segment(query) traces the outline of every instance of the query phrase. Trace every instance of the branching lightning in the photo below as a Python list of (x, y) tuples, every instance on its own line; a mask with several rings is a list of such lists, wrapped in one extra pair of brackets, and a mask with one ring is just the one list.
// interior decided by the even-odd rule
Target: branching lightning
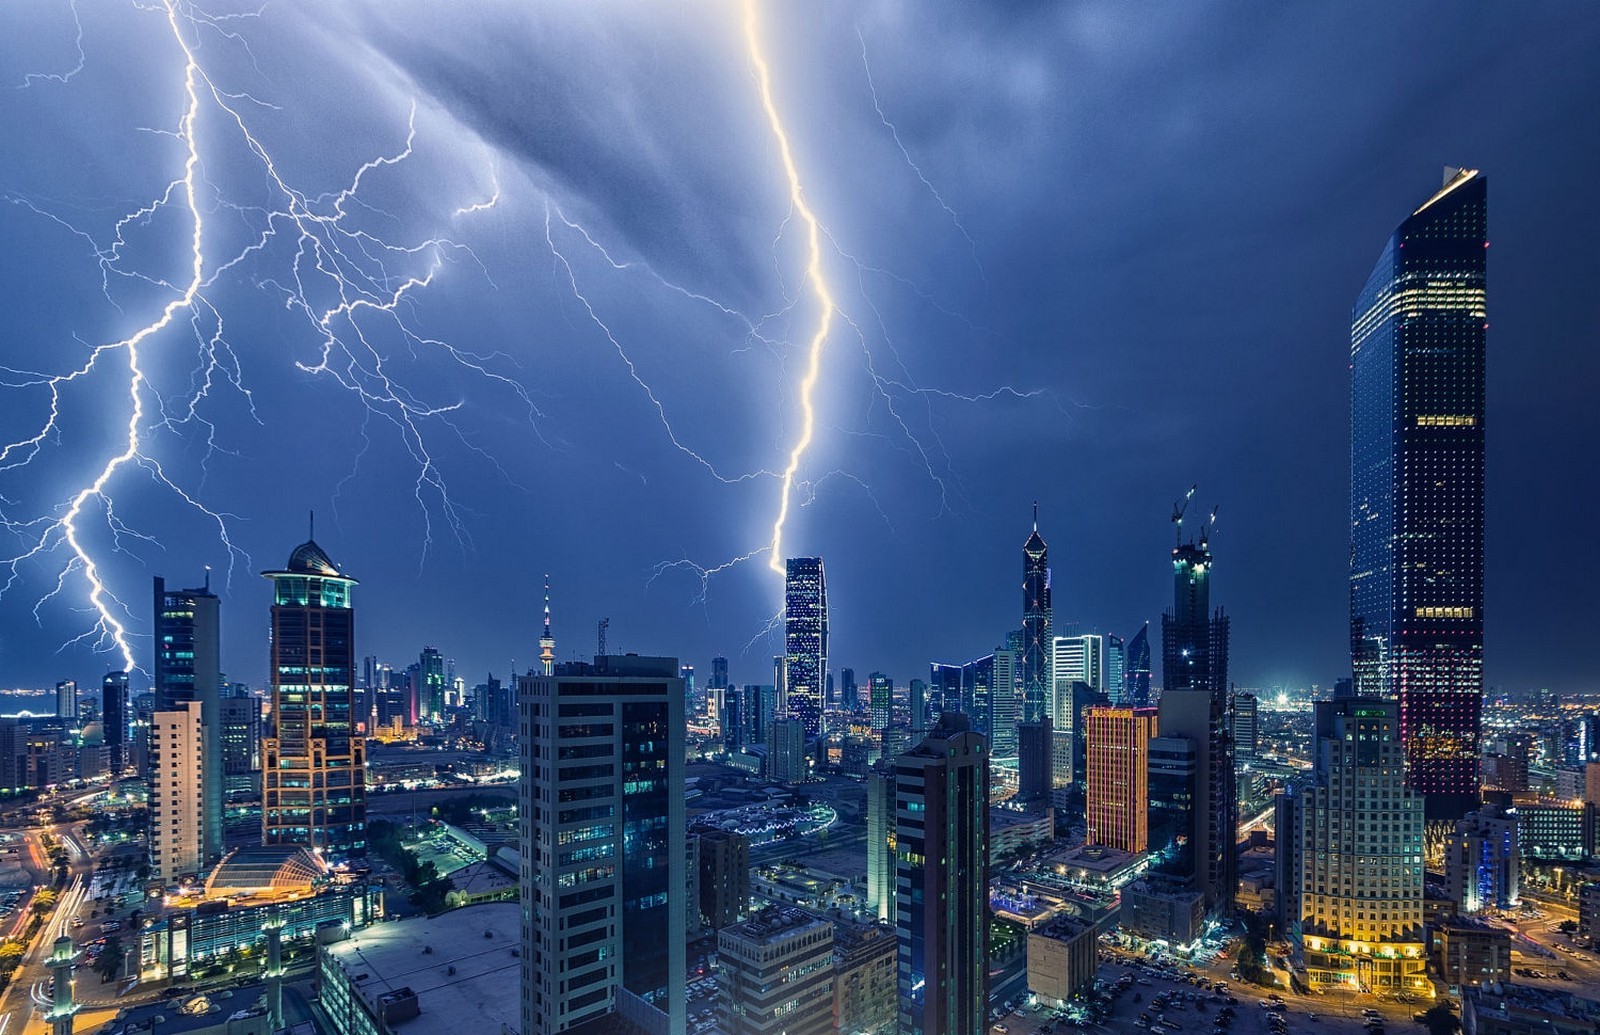
[(773, 97), (770, 70), (760, 42), (756, 0), (744, 0), (744, 32), (749, 58), (756, 75), (762, 106), (777, 144), (787, 181), (792, 209), (805, 226), (807, 250), (806, 275), (819, 307), (818, 321), (809, 343), (805, 372), (799, 384), (798, 400), (802, 411), (802, 426), (782, 473), (778, 512), (774, 521), (768, 562), (774, 573), (785, 573), (783, 536), (791, 505), (791, 497), (800, 464), (814, 437), (816, 417), (813, 396), (821, 371), (821, 357), (837, 307), (822, 268), (821, 225), (806, 200), (788, 136)]
[[(147, 9), (161, 15), (182, 60), (182, 111), (174, 128), (152, 130), (180, 142), (182, 169), (154, 199), (117, 219), (104, 245), (90, 233), (26, 197), (7, 197), (88, 243), (98, 264), (107, 301), (122, 311), (111, 286), (127, 279), (171, 293), (148, 322), (121, 340), (90, 346), (85, 361), (61, 374), (0, 367), (0, 387), (44, 392), (48, 408), (30, 433), (0, 446), (0, 475), (24, 469), (61, 436), (64, 393), (90, 378), (121, 371), (126, 422), (117, 445), (59, 502), (35, 517), (16, 517), (12, 500), (0, 496), (0, 524), (20, 542), (16, 552), (0, 560), (2, 596), (24, 578), (22, 567), (61, 556), (52, 585), (34, 606), (34, 614), (80, 579), (87, 588), (89, 628), (68, 643), (88, 642), (117, 654), (125, 671), (138, 668), (129, 607), (114, 593), (88, 534), (90, 521), (102, 522), (113, 551), (122, 552), (128, 539), (155, 545), (154, 538), (128, 525), (119, 515), (111, 491), (127, 472), (138, 470), (212, 523), (233, 567), (246, 557), (230, 536), (231, 515), (206, 504), (162, 465), (153, 436), (198, 428), (205, 451), (200, 464), (225, 449), (206, 410), (217, 388), (231, 389), (259, 422), (241, 358), (227, 338), (223, 312), (207, 294), (229, 271), (286, 243), (292, 256), (283, 275), (259, 277), (257, 285), (278, 294), (285, 309), (303, 316), (315, 345), (314, 359), (295, 361), (300, 372), (333, 380), (365, 407), (366, 418), (379, 417), (393, 425), (416, 467), (413, 491), (425, 524), (424, 554), (433, 541), (432, 514), (437, 507), (459, 541), (466, 533), (432, 447), (433, 427), (443, 428), (466, 448), (500, 467), (451, 420), (462, 400), (428, 402), (390, 373), (378, 331), (394, 334), (414, 353), (428, 352), (511, 393), (525, 406), (531, 422), (541, 415), (523, 385), (489, 366), (499, 355), (481, 355), (413, 330), (407, 314), (451, 257), (477, 258), (468, 248), (440, 235), (405, 245), (390, 244), (353, 222), (353, 209), (380, 212), (360, 197), (365, 179), (410, 160), (417, 136), (414, 105), (403, 147), (361, 163), (343, 189), (311, 196), (288, 184), (267, 145), (251, 128), (240, 102), (275, 108), (248, 93), (222, 90), (201, 62), (195, 35), (209, 31), (242, 47), (255, 60), (243, 36), (223, 25), (261, 13), (213, 15), (166, 0)], [(205, 174), (205, 150), (230, 128), (254, 159), (275, 202), (266, 207), (234, 203)], [(129, 265), (128, 238), (169, 209), (187, 223), (185, 276), (172, 279)], [(200, 361), (183, 389), (164, 395), (150, 377), (150, 356), (174, 351), (173, 333), (187, 323)], [(218, 256), (206, 219), (220, 211), (253, 226), (243, 246)], [(67, 81), (84, 68), (83, 26), (73, 2), (79, 64), (65, 74), (30, 73), (22, 85)], [(501, 200), (497, 174), (489, 198), (456, 209), (457, 218), (489, 211)], [(401, 273), (389, 268), (402, 264), (422, 269)]]

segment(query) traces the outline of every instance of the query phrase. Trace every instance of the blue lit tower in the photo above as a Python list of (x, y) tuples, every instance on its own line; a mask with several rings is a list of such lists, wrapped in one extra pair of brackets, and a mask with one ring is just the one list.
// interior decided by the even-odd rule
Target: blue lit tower
[(331, 862), (366, 854), (365, 766), (364, 740), (353, 731), (354, 613), (351, 598), (356, 580), (342, 573), (314, 541), (309, 540), (294, 549), (285, 568), (261, 573), (273, 583), (274, 601), (271, 610), (270, 667), (274, 736), (263, 739), (263, 834), (266, 845), (301, 845)]
[(787, 693), (787, 715), (802, 721), (806, 738), (821, 735), (828, 652), (828, 611), (826, 585), (822, 559), (817, 557), (787, 558), (785, 593), (785, 634), (786, 656), (784, 681)]
[(1151, 668), (1152, 658), (1148, 638), (1148, 622), (1128, 642), (1126, 648), (1126, 668), (1125, 672), (1126, 690), (1125, 702), (1135, 707), (1142, 707), (1151, 704)]
[(1474, 170), (1447, 169), (1443, 187), (1394, 230), (1353, 308), (1351, 343), (1351, 530), (1350, 637), (1353, 675), (1357, 694), (1397, 697), (1408, 782), (1424, 795), (1427, 819), (1440, 823), (1459, 818), (1478, 806), (1478, 761), (1482, 694), (1486, 307), (1486, 178)]
[(1023, 692), (1023, 721), (1036, 722), (1046, 716), (1050, 690), (1051, 610), (1051, 584), (1047, 545), (1038, 532), (1037, 506), (1035, 502), (1032, 533), (1024, 545), (1022, 680)]

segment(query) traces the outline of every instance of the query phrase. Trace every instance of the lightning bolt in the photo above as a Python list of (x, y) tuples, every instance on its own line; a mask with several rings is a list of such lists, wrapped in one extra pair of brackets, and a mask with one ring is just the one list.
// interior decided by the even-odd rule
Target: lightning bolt
[[(260, 11), (215, 16), (166, 0), (142, 9), (160, 14), (183, 61), (183, 104), (175, 128), (151, 130), (180, 142), (182, 170), (153, 200), (116, 220), (107, 243), (23, 197), (6, 197), (90, 244), (107, 302), (122, 311), (110, 288), (122, 279), (171, 293), (144, 325), (120, 340), (89, 346), (84, 361), (61, 374), (0, 366), (0, 387), (45, 392), (49, 406), (31, 434), (0, 445), (0, 475), (26, 467), (61, 435), (64, 395), (92, 376), (118, 375), (127, 416), (117, 441), (77, 487), (41, 516), (30, 518), (0, 511), (0, 525), (20, 541), (16, 552), (0, 561), (7, 575), (0, 596), (24, 579), (23, 568), (59, 554), (65, 558), (49, 590), (34, 604), (35, 617), (79, 577), (87, 590), (89, 627), (66, 645), (87, 641), (119, 655), (124, 670), (136, 670), (130, 609), (111, 589), (103, 561), (87, 534), (92, 517), (104, 523), (113, 552), (123, 552), (128, 539), (156, 543), (121, 519), (112, 496), (112, 485), (136, 469), (211, 522), (228, 553), (230, 581), (236, 560), (249, 560), (229, 536), (231, 514), (208, 506), (165, 467), (154, 451), (153, 434), (203, 428), (202, 474), (212, 453), (225, 450), (203, 408), (218, 387), (231, 387), (257, 417), (240, 359), (226, 337), (224, 315), (206, 294), (225, 274), (285, 243), (292, 256), (285, 276), (257, 278), (256, 286), (280, 293), (284, 307), (303, 316), (317, 346), (312, 360), (294, 363), (304, 374), (329, 378), (356, 398), (367, 413), (391, 422), (416, 465), (414, 492), (425, 522), (424, 557), (433, 540), (432, 504), (439, 507), (460, 542), (467, 536), (431, 444), (436, 423), (510, 479), (502, 467), (452, 421), (462, 401), (426, 402), (388, 371), (378, 332), (394, 333), (411, 353), (427, 352), (515, 394), (535, 422), (541, 415), (522, 383), (490, 367), (505, 356), (478, 354), (413, 330), (406, 314), (453, 256), (477, 261), (471, 250), (444, 236), (397, 246), (352, 223), (355, 207), (384, 215), (359, 197), (366, 178), (408, 161), (417, 135), (414, 104), (404, 146), (362, 163), (342, 189), (313, 196), (294, 188), (243, 115), (242, 102), (276, 108), (246, 93), (223, 90), (199, 61), (200, 44), (185, 31), (214, 32), (255, 59), (245, 38), (224, 24), (260, 15)], [(274, 201), (266, 207), (231, 202), (206, 177), (203, 144), (231, 126), (256, 162)], [(171, 278), (124, 267), (130, 237), (168, 209), (181, 213), (187, 229), (182, 278)], [(172, 352), (171, 332), (186, 323), (195, 338), (200, 366), (173, 399), (164, 395), (151, 376), (151, 355)], [(250, 230), (238, 250), (213, 256), (207, 214), (220, 211), (246, 220)], [(82, 23), (72, 3), (80, 63), (66, 74), (30, 74), (23, 84), (71, 79), (84, 67)], [(454, 211), (456, 219), (493, 209), (501, 199), (498, 175), (491, 170), (492, 195)], [(422, 272), (396, 273), (389, 268), (399, 262), (422, 263)], [(218, 117), (219, 129), (207, 130), (207, 111)]]
[(774, 521), (768, 561), (770, 569), (781, 575), (785, 573), (783, 539), (797, 473), (803, 457), (813, 441), (816, 418), (813, 396), (821, 371), (821, 357), (837, 307), (823, 272), (821, 224), (806, 200), (788, 136), (773, 97), (770, 70), (761, 45), (756, 0), (744, 0), (743, 28), (749, 59), (756, 75), (762, 106), (779, 149), (793, 211), (805, 226), (807, 249), (806, 276), (819, 308), (817, 323), (807, 350), (806, 371), (799, 384), (799, 402), (802, 412), (802, 426), (782, 473), (778, 512)]

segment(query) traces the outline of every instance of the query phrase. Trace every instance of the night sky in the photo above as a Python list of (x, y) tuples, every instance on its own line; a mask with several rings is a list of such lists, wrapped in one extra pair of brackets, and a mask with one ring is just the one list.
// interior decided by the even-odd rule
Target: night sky
[[(766, 566), (780, 471), (802, 424), (797, 389), (818, 310), (804, 279), (805, 246), (733, 4), (385, 3), (211, 7), (154, 8), (27, 1), (0, 9), (0, 381), (0, 515), (0, 586), (0, 685), (94, 682), (121, 657), (97, 632), (85, 573), (55, 523), (128, 441), (129, 348), (116, 347), (157, 322), (193, 280), (184, 174), (190, 140), (204, 259), (199, 290), (139, 343), (138, 449), (80, 509), (75, 535), (116, 597), (136, 662), (148, 664), (150, 576), (192, 585), (209, 565), (224, 608), (227, 675), (258, 685), (266, 678), (268, 585), (256, 572), (281, 565), (308, 531), (357, 579), (359, 649), (403, 666), (433, 642), (471, 684), (534, 659), (544, 573), (552, 580), (559, 657), (592, 654), (598, 617), (610, 616), (610, 649), (679, 655), (704, 670), (722, 652), (736, 681), (769, 682), (782, 580)], [(1490, 182), (1487, 684), (1594, 690), (1592, 580), (1583, 554), (1597, 523), (1596, 172), (1600, 165), (1600, 20), (1582, 4), (764, 4), (760, 34), (840, 312), (822, 355), (816, 437), (802, 464), (784, 552), (825, 557), (832, 608), (833, 664), (905, 678), (986, 653), (1020, 622), (1021, 551), (1034, 499), (1052, 556), (1056, 624), (1130, 635), (1170, 602), (1171, 502), (1199, 482), (1193, 514), (1219, 507), (1213, 598), (1232, 614), (1232, 677), (1243, 686), (1327, 684), (1348, 671), (1348, 354), (1350, 306), (1391, 229), (1438, 187), (1445, 164), (1482, 168)], [(196, 59), (192, 120), (180, 36)]]

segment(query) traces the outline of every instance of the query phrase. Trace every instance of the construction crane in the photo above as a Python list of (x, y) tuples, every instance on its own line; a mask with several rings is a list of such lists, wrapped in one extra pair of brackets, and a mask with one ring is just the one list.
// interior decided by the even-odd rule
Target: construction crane
[(1218, 508), (1214, 507), (1211, 513), (1207, 519), (1203, 524), (1200, 531), (1199, 544), (1202, 550), (1206, 549), (1208, 545), (1209, 537), (1215, 526)]
[(606, 642), (607, 632), (609, 625), (609, 617), (605, 617), (599, 620), (597, 630), (597, 654), (603, 657), (606, 653)]
[(1193, 484), (1184, 497), (1174, 503), (1171, 520), (1175, 527), (1175, 545), (1182, 545), (1181, 528), (1187, 507), (1192, 500), (1199, 486)]

